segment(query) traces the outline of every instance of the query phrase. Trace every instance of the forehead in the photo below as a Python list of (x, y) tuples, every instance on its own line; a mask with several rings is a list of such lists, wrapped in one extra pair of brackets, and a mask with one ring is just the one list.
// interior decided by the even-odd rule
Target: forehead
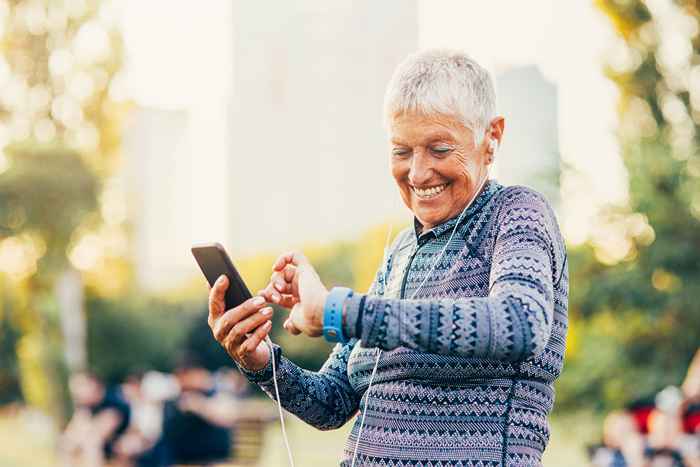
[(455, 117), (441, 114), (433, 115), (429, 115), (417, 113), (402, 113), (394, 116), (390, 122), (390, 135), (392, 142), (397, 143), (411, 145), (416, 145), (434, 140), (446, 140), (459, 141), (471, 137), (471, 131), (463, 125), (461, 121)]

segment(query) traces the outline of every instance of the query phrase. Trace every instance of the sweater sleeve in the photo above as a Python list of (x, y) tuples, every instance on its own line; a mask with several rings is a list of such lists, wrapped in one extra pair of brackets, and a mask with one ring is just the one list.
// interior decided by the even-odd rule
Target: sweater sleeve
[[(359, 406), (359, 398), (350, 384), (347, 374), (347, 363), (354, 344), (358, 340), (354, 339), (346, 344), (337, 344), (320, 370), (316, 372), (303, 369), (281, 355), (281, 348), (273, 343), (272, 354), (276, 364), (277, 382), (282, 406), (289, 412), (294, 414), (307, 423), (321, 430), (329, 430), (341, 427), (355, 414)], [(269, 397), (276, 400), (271, 361), (266, 367), (256, 372), (252, 372), (240, 367), (241, 372), (252, 382), (258, 384)]]
[[(283, 356), (280, 347), (274, 343), (271, 350), (277, 366), (276, 370), (281, 404), (287, 411), (294, 414), (307, 423), (321, 430), (331, 430), (342, 426), (358, 411), (360, 398), (349, 382), (347, 371), (348, 360), (357, 339), (351, 339), (347, 344), (336, 344), (331, 354), (319, 371), (315, 372), (303, 369)], [(253, 383), (258, 384), (268, 396), (276, 400), (271, 359), (267, 366), (255, 373), (239, 366), (240, 371)], [(383, 292), (383, 280), (387, 263), (382, 265), (368, 291), (367, 295), (375, 295)]]
[(496, 236), (489, 281), (489, 295), (485, 297), (471, 297), (443, 299), (392, 299), (354, 294), (345, 301), (346, 323), (351, 323), (345, 330), (347, 336), (360, 338), (364, 347), (377, 347), (388, 350), (401, 346), (425, 352), (512, 361), (522, 361), (539, 355), (544, 349), (550, 336), (554, 309), (554, 284), (560, 273), (565, 252), (554, 214), (544, 198), (534, 191), (520, 187), (505, 200), (498, 214)]

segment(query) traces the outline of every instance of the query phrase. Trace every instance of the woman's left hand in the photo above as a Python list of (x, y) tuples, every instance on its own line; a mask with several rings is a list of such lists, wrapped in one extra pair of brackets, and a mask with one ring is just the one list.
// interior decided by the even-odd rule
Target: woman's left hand
[(273, 273), (267, 287), (259, 293), (269, 302), (275, 303), (283, 307), (291, 310), (290, 316), (285, 322), (284, 326), (287, 331), (295, 335), (302, 333), (311, 337), (317, 337), (322, 335), (324, 305), (329, 292), (323, 284), (315, 270), (307, 258), (301, 252), (291, 252), (280, 256), (273, 265)]

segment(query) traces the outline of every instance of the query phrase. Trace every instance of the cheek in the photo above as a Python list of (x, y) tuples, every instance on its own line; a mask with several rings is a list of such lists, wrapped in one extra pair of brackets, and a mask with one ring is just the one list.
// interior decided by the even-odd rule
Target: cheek
[(407, 188), (406, 184), (407, 184), (408, 169), (405, 163), (397, 162), (392, 162), (391, 169), (392, 175), (399, 187), (399, 188), (403, 189)]
[(473, 161), (460, 152), (456, 152), (453, 157), (448, 160), (443, 170), (445, 175), (454, 180), (457, 186), (456, 188), (463, 189), (466, 183), (472, 178), (471, 176), (473, 169)]
[(468, 176), (474, 170), (475, 164), (475, 159), (474, 155), (464, 149), (458, 149), (454, 154), (455, 171), (463, 175), (467, 174)]
[(453, 196), (458, 199), (467, 198), (475, 187), (473, 185), (478, 177), (479, 171), (478, 164), (474, 157), (467, 156), (465, 152), (457, 151), (451, 159), (449, 166), (446, 166), (444, 174), (448, 176), (452, 179), (454, 184), (453, 191)]

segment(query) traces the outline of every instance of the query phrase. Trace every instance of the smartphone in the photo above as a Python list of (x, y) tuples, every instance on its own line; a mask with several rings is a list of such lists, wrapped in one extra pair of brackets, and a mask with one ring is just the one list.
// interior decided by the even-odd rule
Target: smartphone
[(229, 286), (225, 294), (225, 299), (226, 311), (239, 305), (252, 297), (250, 292), (222, 245), (218, 243), (208, 243), (204, 244), (193, 245), (191, 251), (194, 257), (208, 282), (212, 288), (219, 276), (226, 275), (229, 280)]

